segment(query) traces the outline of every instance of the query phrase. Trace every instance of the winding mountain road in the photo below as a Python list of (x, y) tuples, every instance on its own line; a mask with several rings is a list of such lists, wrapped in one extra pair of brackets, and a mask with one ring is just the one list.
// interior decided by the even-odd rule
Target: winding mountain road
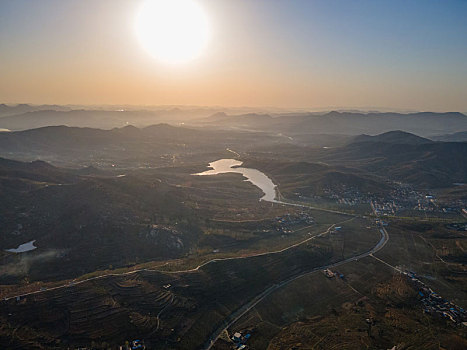
[(213, 332), (204, 346), (203, 349), (210, 350), (222, 333), (239, 320), (243, 316), (269, 295), (280, 288), (298, 279), (324, 269), (332, 268), (369, 256), (373, 256), (373, 254), (382, 249), (389, 239), (389, 236), (385, 228), (382, 225), (379, 230), (381, 234), (381, 238), (373, 248), (361, 254), (334, 263), (321, 266), (314, 268), (310, 271), (301, 274), (287, 279), (277, 284), (274, 284), (266, 289), (227, 317), (222, 324)]

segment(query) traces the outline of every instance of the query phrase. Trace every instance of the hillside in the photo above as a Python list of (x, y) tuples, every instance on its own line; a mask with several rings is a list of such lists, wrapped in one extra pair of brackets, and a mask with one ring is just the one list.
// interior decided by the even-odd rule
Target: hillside
[(280, 161), (272, 159), (267, 159), (251, 158), (246, 161), (244, 165), (250, 167), (259, 169), (270, 175), (279, 185), (281, 193), (287, 198), (293, 198), (298, 199), (298, 195), (307, 197), (322, 196), (328, 196), (334, 193), (348, 193), (357, 192), (364, 193), (383, 194), (392, 189), (384, 181), (384, 180), (366, 172), (359, 171), (354, 168), (349, 168), (302, 161)]
[[(374, 177), (409, 183), (419, 188), (449, 187), (456, 183), (467, 183), (467, 166), (465, 160), (467, 156), (467, 142), (436, 142), (405, 132), (396, 131), (374, 136), (362, 135), (352, 138), (348, 138), (344, 144), (331, 147), (317, 147), (304, 144), (276, 144), (252, 150), (249, 155), (256, 160), (267, 159), (273, 164), (280, 162), (304, 162), (318, 164), (336, 170), (343, 169), (343, 173)], [(306, 182), (314, 182), (322, 173), (322, 169), (310, 174), (310, 178), (306, 178)], [(383, 189), (380, 182), (373, 190), (378, 188)], [(301, 173), (298, 168), (296, 175)], [(349, 182), (355, 181), (349, 178)], [(367, 182), (369, 187), (371, 182)]]
[[(0, 279), (4, 283), (27, 274), (31, 279), (42, 278), (51, 279), (82, 274), (110, 266), (124, 266), (139, 261), (152, 260), (181, 256), (193, 243), (199, 233), (194, 217), (186, 224), (175, 224), (179, 217), (191, 218), (191, 210), (183, 204), (184, 194), (156, 178), (146, 178), (139, 175), (116, 176), (102, 174), (94, 169), (64, 169), (55, 167), (41, 161), (25, 163), (0, 158), (0, 193), (2, 198), (0, 208), (2, 215), (0, 219), (0, 254), (2, 258)], [(3, 249), (14, 247), (31, 240), (36, 240), (37, 250), (25, 260), (18, 256), (4, 254)]]
[(9, 178), (17, 180), (29, 180), (39, 182), (52, 182), (71, 181), (74, 176), (71, 170), (60, 169), (52, 166), (45, 162), (38, 160), (27, 163), (17, 161), (8, 159), (0, 158), (0, 178), (4, 179)]
[(167, 124), (159, 124), (141, 128), (130, 126), (108, 130), (59, 126), (53, 126), (21, 131), (0, 133), (0, 157), (13, 158), (25, 160), (41, 159), (69, 166), (94, 164), (108, 167), (117, 164), (121, 166), (144, 166), (160, 164), (166, 165), (178, 160), (188, 159), (194, 159), (195, 155), (200, 157), (204, 154), (225, 153), (227, 148), (238, 148), (254, 147), (259, 144), (268, 144), (282, 138), (269, 136), (258, 133), (236, 131), (236, 132), (219, 130), (215, 131), (172, 126)]
[(381, 134), (373, 136), (367, 135), (360, 135), (352, 139), (351, 143), (369, 142), (373, 143), (377, 142), (395, 144), (411, 144), (413, 145), (418, 144), (422, 144), (431, 143), (434, 141), (403, 131), (398, 130), (396, 131), (391, 131)]
[[(450, 186), (456, 182), (464, 182), (467, 177), (467, 165), (465, 161), (467, 157), (467, 143), (443, 142), (435, 142), (425, 141), (413, 135), (404, 135), (399, 133), (396, 144), (391, 134), (391, 142), (388, 142), (388, 133), (371, 138), (363, 137), (364, 140), (371, 140), (371, 148), (367, 142), (361, 142), (362, 138), (357, 138), (357, 142), (352, 143), (344, 147), (323, 153), (320, 159), (325, 160), (332, 164), (344, 164), (371, 172), (390, 177), (395, 180), (411, 183), (420, 187), (439, 187)], [(400, 136), (405, 136), (401, 140)]]

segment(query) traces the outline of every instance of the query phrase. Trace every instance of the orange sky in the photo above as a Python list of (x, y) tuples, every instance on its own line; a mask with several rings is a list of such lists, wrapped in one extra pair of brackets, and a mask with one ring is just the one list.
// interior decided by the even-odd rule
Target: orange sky
[[(376, 20), (371, 21), (344, 2), (337, 1), (343, 8), (323, 2), (291, 1), (287, 7), (286, 2), (209, 0), (199, 1), (208, 15), (212, 30), (212, 40), (200, 57), (186, 64), (170, 65), (158, 62), (140, 46), (134, 32), (134, 17), (140, 2), (123, 0), (81, 1), (60, 1), (48, 0), (37, 2), (18, 0), (0, 4), (0, 77), (0, 95), (3, 103), (197, 105), (260, 106), (316, 108), (328, 106), (353, 107), (378, 106), (387, 108), (444, 111), (467, 111), (467, 67), (465, 24), (452, 17), (467, 6), (453, 0), (451, 11), (436, 9), (404, 9), (407, 13), (400, 18), (385, 18), (388, 9), (368, 6)], [(437, 12), (437, 25), (424, 18)], [(394, 14), (400, 13), (402, 5), (395, 1)], [(411, 32), (409, 23), (417, 24), (419, 28)]]

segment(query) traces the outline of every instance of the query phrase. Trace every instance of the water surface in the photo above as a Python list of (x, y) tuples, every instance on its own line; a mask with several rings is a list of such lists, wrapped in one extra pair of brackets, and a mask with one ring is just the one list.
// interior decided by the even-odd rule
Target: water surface
[(222, 159), (209, 163), (209, 167), (213, 168), (193, 175), (215, 175), (225, 173), (241, 173), (246, 179), (245, 181), (250, 182), (262, 190), (264, 194), (260, 199), (265, 201), (276, 202), (276, 186), (268, 176), (256, 169), (239, 167), (243, 164), (243, 162), (235, 159)]
[(16, 248), (12, 249), (7, 249), (4, 251), (15, 253), (21, 253), (34, 250), (38, 248), (35, 245), (34, 247), (34, 242), (37, 240), (33, 240), (31, 241), (20, 245)]

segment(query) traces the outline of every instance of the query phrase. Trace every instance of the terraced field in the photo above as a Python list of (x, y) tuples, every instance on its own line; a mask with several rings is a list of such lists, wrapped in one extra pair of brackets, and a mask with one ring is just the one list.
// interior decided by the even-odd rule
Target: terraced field
[[(328, 234), (281, 252), (243, 258), (216, 261), (191, 272), (169, 273), (146, 271), (125, 276), (98, 279), (58, 290), (42, 293), (3, 303), (0, 313), (2, 321), (1, 342), (11, 348), (19, 348), (36, 344), (46, 348), (56, 346), (88, 346), (92, 343), (122, 344), (127, 339), (142, 338), (154, 348), (174, 347), (184, 349), (192, 349), (201, 346), (215, 327), (223, 322), (228, 315), (268, 287), (327, 263), (340, 260), (343, 253), (342, 247), (359, 234), (364, 239), (359, 251), (365, 251), (380, 238), (376, 229), (361, 230), (361, 224), (350, 220), (347, 227), (343, 224), (342, 233)], [(325, 220), (341, 219), (340, 215), (328, 213)]]

